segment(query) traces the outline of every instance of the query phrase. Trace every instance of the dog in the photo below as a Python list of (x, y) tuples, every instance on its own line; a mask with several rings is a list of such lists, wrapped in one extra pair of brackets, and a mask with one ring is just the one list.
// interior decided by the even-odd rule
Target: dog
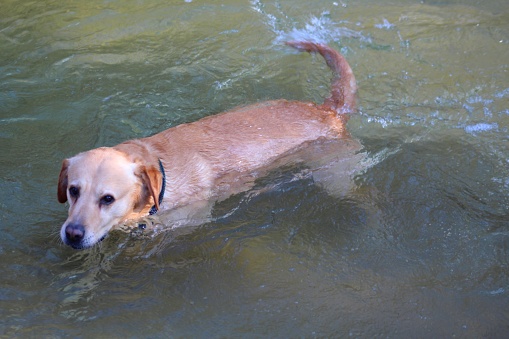
[(325, 99), (323, 104), (296, 101), (276, 100), (258, 103), (204, 118), (195, 122), (180, 125), (146, 138), (130, 140), (113, 147), (101, 147), (84, 152), (63, 161), (59, 177), (57, 194), (59, 203), (69, 202), (68, 218), (61, 227), (60, 235), (63, 243), (77, 249), (89, 248), (103, 239), (109, 231), (127, 220), (136, 220), (159, 211), (173, 211), (184, 210), (188, 212), (202, 208), (207, 209), (212, 203), (249, 189), (264, 170), (287, 156), (312, 144), (350, 138), (345, 126), (351, 113), (355, 111), (357, 85), (354, 75), (348, 63), (341, 54), (324, 44), (294, 41), (285, 43), (301, 51), (314, 52), (321, 54), (333, 73), (330, 96)]

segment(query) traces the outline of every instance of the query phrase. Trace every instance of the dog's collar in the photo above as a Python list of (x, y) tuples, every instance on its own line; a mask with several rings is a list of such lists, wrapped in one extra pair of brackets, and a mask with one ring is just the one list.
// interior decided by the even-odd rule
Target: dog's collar
[[(165, 191), (166, 183), (166, 177), (164, 168), (162, 163), (160, 159), (159, 158), (159, 163), (160, 171), (162, 175), (162, 185), (158, 200), (159, 205), (161, 205), (163, 200)], [(155, 204), (154, 206), (152, 206), (149, 212), (149, 215), (151, 215), (155, 214), (158, 210)]]

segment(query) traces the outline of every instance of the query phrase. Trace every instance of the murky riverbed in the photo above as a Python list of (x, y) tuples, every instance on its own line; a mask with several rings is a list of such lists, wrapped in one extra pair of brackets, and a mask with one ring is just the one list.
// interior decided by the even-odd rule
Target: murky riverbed
[[(1, 215), (0, 332), (4, 336), (63, 337), (374, 337), (507, 337), (509, 330), (509, 6), (506, 0), (474, 1), (372, 1), (288, 1), (141, 1), (33, 2), (4, 0), (0, 17), (0, 211)], [(363, 145), (370, 164), (356, 175), (353, 189), (346, 195), (335, 198), (309, 180), (283, 180), (299, 169), (287, 169), (262, 180), (276, 186), (268, 192), (235, 196), (215, 208), (217, 219), (193, 229), (134, 234), (116, 231), (92, 250), (76, 251), (63, 245), (57, 233), (68, 212), (56, 200), (56, 182), (62, 159), (88, 149), (147, 135), (240, 105), (275, 98), (321, 101), (328, 90), (330, 74), (320, 57), (298, 54), (281, 44), (288, 39), (311, 39), (325, 42), (343, 52), (355, 72), (359, 87), (359, 114), (350, 119), (349, 130)]]

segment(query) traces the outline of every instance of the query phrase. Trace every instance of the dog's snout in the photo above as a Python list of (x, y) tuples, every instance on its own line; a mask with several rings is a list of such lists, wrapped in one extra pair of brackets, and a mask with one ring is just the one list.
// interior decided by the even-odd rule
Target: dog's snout
[(85, 235), (85, 229), (83, 225), (79, 224), (74, 224), (72, 223), (67, 225), (65, 229), (65, 233), (67, 241), (71, 244), (78, 244), (81, 242)]

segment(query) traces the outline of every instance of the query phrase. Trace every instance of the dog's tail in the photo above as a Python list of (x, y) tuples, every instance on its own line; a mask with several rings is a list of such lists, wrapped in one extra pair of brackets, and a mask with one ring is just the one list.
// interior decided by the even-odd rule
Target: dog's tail
[(351, 113), (355, 111), (356, 97), (357, 87), (355, 77), (346, 59), (339, 53), (333, 49), (325, 45), (311, 42), (290, 41), (285, 43), (301, 51), (316, 52), (322, 55), (326, 62), (333, 72), (334, 76), (331, 83), (331, 93), (329, 97), (325, 99), (323, 106), (328, 109), (333, 110), (341, 114), (344, 113)]

